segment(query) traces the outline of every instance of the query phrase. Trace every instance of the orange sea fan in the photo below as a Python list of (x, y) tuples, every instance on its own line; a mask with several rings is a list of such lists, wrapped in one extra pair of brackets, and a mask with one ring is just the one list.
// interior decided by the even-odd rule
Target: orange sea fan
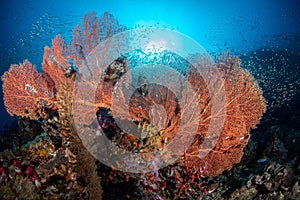
[(85, 15), (83, 22), (83, 26), (79, 25), (74, 28), (72, 40), (70, 45), (67, 45), (64, 39), (61, 35), (57, 35), (52, 41), (52, 46), (44, 48), (43, 62), (42, 63), (43, 75), (38, 73), (38, 71), (27, 61), (20, 65), (12, 65), (9, 71), (5, 73), (2, 78), (4, 83), (3, 85), (5, 106), (11, 115), (26, 116), (30, 117), (32, 119), (37, 119), (36, 113), (33, 112), (33, 108), (37, 109), (37, 101), (41, 106), (54, 105), (56, 94), (60, 89), (61, 84), (64, 83), (70, 87), (69, 90), (73, 92), (73, 80), (76, 68), (79, 70), (82, 63), (90, 52), (99, 42), (116, 33), (125, 30), (125, 26), (119, 25), (118, 21), (109, 13), (105, 13), (98, 18), (97, 18), (95, 13), (89, 13)]
[[(199, 116), (198, 121), (198, 129), (191, 146), (185, 146), (186, 150), (186, 163), (191, 167), (201, 171), (205, 167), (205, 175), (210, 176), (216, 176), (240, 161), (243, 154), (243, 150), (249, 140), (251, 128), (255, 128), (266, 108), (265, 100), (262, 95), (262, 91), (256, 81), (248, 71), (240, 67), (240, 61), (237, 57), (226, 54), (220, 59), (216, 61), (216, 66), (208, 66), (207, 74), (199, 74), (195, 67), (191, 67), (187, 72), (188, 81), (197, 95)], [(175, 138), (179, 126), (184, 126), (185, 134), (181, 137), (180, 141), (176, 141), (176, 146), (181, 145), (188, 145), (189, 131), (190, 127), (195, 126), (195, 120), (184, 124), (181, 123), (182, 117), (180, 117), (189, 107), (180, 107), (174, 95), (168, 94), (168, 90), (160, 85), (150, 84), (147, 88), (147, 93), (143, 94), (137, 89), (130, 99), (129, 109), (131, 120), (150, 121), (150, 108), (155, 104), (163, 105), (166, 115), (157, 115), (153, 117), (157, 120), (165, 122), (163, 128), (165, 132), (162, 136), (163, 141), (168, 141), (165, 147)], [(213, 118), (225, 119), (219, 133), (216, 128), (208, 129), (215, 125), (211, 123)], [(120, 103), (114, 106), (115, 111), (119, 113), (119, 116), (126, 116), (127, 109)], [(224, 104), (213, 111), (212, 107), (214, 103), (212, 95), (217, 101), (224, 97)], [(173, 151), (165, 151), (164, 159), (170, 159), (174, 156)], [(118, 91), (118, 97), (121, 98), (125, 95), (120, 88)], [(212, 75), (208, 78), (210, 72), (213, 68), (218, 75)], [(204, 69), (203, 62), (199, 61), (200, 67)], [(103, 91), (111, 93), (112, 89)], [(208, 89), (209, 85), (216, 88)], [(196, 110), (189, 110), (188, 112), (196, 112)], [(186, 91), (181, 91), (183, 96)], [(223, 87), (224, 93), (220, 92)], [(158, 119), (163, 116), (165, 119)], [(123, 102), (120, 98), (119, 102)], [(205, 81), (203, 76), (206, 76)], [(194, 101), (190, 98), (189, 101)], [(110, 95), (103, 95), (107, 97)]]
[(70, 56), (69, 53), (69, 48), (65, 42), (61, 35), (57, 35), (52, 41), (52, 47), (45, 47), (44, 49), (44, 53), (42, 65), (44, 75), (48, 83), (48, 85), (54, 93), (59, 90), (61, 83), (66, 82), (70, 83), (67, 85), (71, 85), (72, 80), (67, 78), (66, 76), (66, 72), (72, 69), (68, 69), (71, 67), (69, 61)]
[[(243, 150), (249, 140), (251, 128), (255, 128), (266, 108), (265, 100), (262, 95), (262, 91), (256, 81), (248, 71), (240, 67), (240, 61), (237, 57), (226, 54), (217, 61), (215, 66), (202, 66), (204, 62), (198, 61), (202, 68), (208, 67), (207, 72), (203, 69), (204, 74), (200, 74), (193, 65), (187, 72), (188, 81), (197, 95), (198, 107), (200, 114), (197, 119), (199, 123), (197, 132), (191, 145), (186, 147), (186, 160), (189, 166), (200, 171), (205, 167), (205, 175), (210, 176), (216, 176), (240, 161), (243, 154)], [(176, 97), (170, 93), (167, 89), (159, 85), (149, 84), (144, 93), (138, 88), (130, 98), (129, 107), (130, 115), (125, 114), (129, 110), (120, 102), (123, 102), (127, 93), (123, 91), (120, 85), (115, 92), (112, 85), (108, 86), (99, 97), (106, 100), (105, 102), (111, 102), (111, 93), (116, 92), (119, 96), (113, 109), (115, 113), (118, 113), (118, 117), (127, 120), (150, 122), (150, 109), (153, 105), (158, 104), (165, 108), (166, 115), (157, 115), (153, 117), (159, 122), (168, 122), (163, 124), (164, 134), (161, 139), (164, 141), (172, 141), (176, 134), (180, 125), (181, 116), (189, 107), (178, 107)], [(181, 141), (176, 142), (177, 145), (187, 145), (185, 137), (189, 135), (190, 127), (195, 126), (195, 121), (190, 121), (187, 123), (183, 124), (185, 134), (181, 136)], [(216, 129), (210, 129), (211, 133), (208, 133), (210, 126), (214, 126), (211, 121), (214, 118), (223, 118), (224, 122), (219, 134), (214, 132)], [(217, 110), (212, 110), (213, 103), (212, 96), (217, 100), (224, 99), (223, 107), (217, 107)], [(166, 151), (164, 157), (166, 159), (171, 158), (174, 152)], [(208, 76), (213, 70), (217, 75)], [(111, 110), (110, 103), (104, 105)], [(182, 95), (187, 94), (179, 88)], [(207, 87), (216, 87), (211, 90)], [(196, 110), (190, 110), (187, 112), (193, 112)], [(158, 119), (163, 116), (166, 119)], [(220, 92), (223, 87), (224, 93)], [(122, 84), (120, 79), (119, 85)], [(206, 76), (205, 80), (202, 76)], [(174, 87), (181, 87), (178, 85)]]
[(53, 106), (52, 94), (47, 87), (47, 83), (44, 78), (29, 61), (25, 60), (22, 64), (18, 65), (12, 65), (8, 71), (2, 76), (4, 96), (4, 103), (7, 110), (10, 115), (16, 115), (24, 117), (28, 117), (32, 119), (36, 119), (43, 115), (43, 110), (48, 108), (49, 106)]
[[(124, 81), (121, 76), (130, 70), (127, 58), (122, 62), (107, 63), (108, 66), (97, 66), (94, 71), (88, 72), (97, 77), (93, 80), (81, 78), (81, 66), (93, 63), (86, 60), (89, 54), (100, 42), (125, 29), (111, 14), (105, 13), (97, 19), (95, 13), (84, 15), (83, 26), (77, 25), (74, 30), (71, 44), (68, 46), (62, 36), (58, 35), (52, 40), (52, 47), (45, 47), (42, 66), (44, 75), (40, 74), (28, 60), (19, 65), (12, 65), (9, 70), (2, 76), (5, 106), (9, 114), (36, 119), (43, 115), (43, 110), (55, 105), (57, 91), (61, 89), (62, 83), (67, 83), (70, 91), (78, 94), (76, 101), (71, 102), (76, 107), (72, 111), (78, 113), (78, 122), (89, 126), (96, 116), (96, 112), (101, 106), (119, 113), (119, 118), (134, 121), (143, 121), (149, 123), (151, 118), (165, 131), (161, 137), (163, 141), (170, 141), (176, 136), (182, 114), (193, 115), (193, 111), (187, 102), (185, 106), (180, 106), (176, 94), (167, 88), (156, 84), (146, 84), (147, 88), (137, 88), (133, 95), (129, 98), (122, 91), (122, 83), (126, 89), (131, 77)], [(186, 77), (196, 97), (192, 100), (187, 97), (187, 101), (197, 101), (197, 107), (196, 111), (200, 113), (198, 118), (194, 121), (188, 117), (184, 125), (184, 133), (189, 134), (191, 126), (196, 126), (197, 132), (191, 145), (186, 147), (186, 163), (200, 171), (206, 166), (205, 174), (209, 176), (215, 176), (239, 162), (243, 153), (243, 149), (248, 142), (250, 129), (255, 127), (266, 108), (262, 92), (258, 85), (249, 72), (241, 68), (239, 59), (224, 53), (221, 59), (217, 60), (216, 66), (209, 66), (217, 69), (220, 76), (217, 84), (213, 77), (204, 79), (205, 74), (199, 74), (196, 67), (192, 67), (186, 71)], [(218, 98), (225, 98), (225, 105), (220, 108), (220, 117), (224, 119), (224, 124), (220, 134), (214, 143), (208, 136), (209, 128), (213, 115), (219, 114), (212, 111), (212, 95)], [(68, 73), (72, 67), (77, 68), (79, 81), (74, 89), (73, 80), (68, 77)], [(213, 91), (219, 91), (218, 87), (222, 84), (225, 94), (220, 93), (210, 94), (208, 81), (212, 83), (210, 87), (216, 87)], [(189, 91), (182, 90), (175, 79), (171, 84), (177, 87), (181, 96), (185, 96)], [(129, 99), (129, 110), (122, 104), (118, 102), (125, 98)], [(158, 103), (166, 111), (162, 113), (159, 107), (151, 113), (151, 108)], [(114, 92), (117, 104), (112, 109)], [(165, 158), (172, 157), (172, 152), (166, 152)], [(103, 59), (103, 57), (96, 57), (96, 61)], [(180, 144), (185, 144), (184, 136)], [(205, 156), (198, 156), (205, 152)], [(129, 111), (129, 115), (124, 114)], [(86, 97), (92, 97), (87, 100)]]
[(118, 23), (118, 22), (110, 13), (106, 12), (102, 14), (99, 18), (96, 17), (96, 13), (92, 12), (85, 15), (83, 20), (82, 25), (77, 25), (74, 29), (72, 35), (72, 39), (71, 43), (69, 47), (70, 54), (74, 60), (74, 63), (79, 69), (82, 62), (84, 62), (88, 54), (101, 42), (115, 34), (120, 32), (126, 30), (126, 27)]
[[(226, 97), (225, 109), (225, 119), (222, 131), (215, 144), (209, 142), (208, 141), (204, 147), (203, 141), (207, 133), (207, 127), (210, 123), (206, 119), (210, 118), (210, 113), (200, 116), (200, 125), (199, 124), (198, 134), (195, 138), (193, 143), (187, 150), (187, 163), (200, 171), (205, 165), (206, 167), (205, 174), (209, 176), (215, 176), (221, 173), (225, 170), (229, 168), (234, 164), (240, 162), (243, 153), (243, 149), (246, 145), (249, 139), (250, 135), (249, 133), (251, 128), (255, 128), (266, 108), (265, 100), (262, 95), (262, 91), (257, 83), (248, 71), (240, 67), (240, 61), (237, 57), (226, 55), (216, 62), (217, 66), (222, 76), (222, 80), (224, 84)], [(201, 78), (192, 72), (190, 77), (194, 80), (200, 80)], [(193, 85), (196, 88), (204, 86), (198, 81), (194, 81)], [(205, 152), (207, 150), (211, 151), (205, 156), (201, 158), (201, 152)], [(199, 101), (204, 100), (200, 97)], [(206, 104), (209, 105), (209, 100)], [(209, 111), (210, 107), (206, 110)], [(202, 122), (206, 122), (204, 125)]]

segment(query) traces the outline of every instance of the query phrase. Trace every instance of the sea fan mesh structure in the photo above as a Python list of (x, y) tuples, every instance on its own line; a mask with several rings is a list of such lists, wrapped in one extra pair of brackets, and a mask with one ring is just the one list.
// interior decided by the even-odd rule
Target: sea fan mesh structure
[(26, 60), (19, 65), (12, 65), (9, 70), (2, 76), (4, 96), (4, 103), (9, 114), (16, 115), (24, 117), (28, 117), (32, 119), (37, 119), (41, 116), (44, 116), (44, 110), (48, 108), (53, 106), (53, 101), (51, 92), (48, 90), (47, 83), (43, 76), (36, 69), (30, 62)]
[[(203, 98), (203, 93), (208, 92), (204, 89), (196, 90), (202, 93), (199, 101), (206, 101), (205, 107), (200, 109), (204, 110), (208, 113), (201, 115), (199, 128), (198, 131), (199, 135), (195, 137), (193, 144), (187, 149), (187, 162), (194, 167), (200, 170), (203, 167), (207, 165), (207, 170), (206, 175), (215, 176), (221, 173), (224, 169), (228, 169), (234, 164), (239, 162), (243, 154), (243, 149), (246, 145), (250, 137), (249, 133), (251, 128), (255, 128), (255, 127), (266, 108), (264, 99), (262, 95), (262, 91), (259, 87), (257, 83), (248, 71), (241, 68), (240, 65), (240, 61), (237, 57), (231, 56), (227, 53), (223, 53), (217, 60), (216, 64), (222, 75), (222, 81), (224, 82), (226, 97), (226, 109), (224, 126), (215, 146), (209, 146), (203, 147), (202, 143), (206, 134), (207, 124), (209, 123), (210, 115), (209, 111), (210, 109), (210, 102), (208, 98)], [(196, 88), (202, 88), (201, 77), (195, 77), (191, 71), (191, 80)], [(201, 158), (201, 151), (205, 151), (207, 149), (212, 150), (205, 157)]]
[[(43, 76), (27, 61), (20, 65), (12, 65), (10, 69), (3, 77), (4, 100), (7, 111), (11, 114), (36, 119), (41, 116), (39, 106), (43, 108), (56, 107), (58, 91), (62, 89), (66, 90), (66, 85), (74, 97), (72, 101), (75, 125), (80, 135), (92, 135), (92, 138), (84, 138), (91, 144), (97, 132), (100, 126), (92, 127), (97, 118), (96, 114), (99, 109), (107, 109), (116, 122), (110, 121), (111, 130), (115, 134), (123, 133), (134, 136), (130, 145), (135, 146), (136, 128), (140, 126), (145, 129), (156, 127), (155, 144), (148, 145), (162, 151), (164, 160), (174, 159), (173, 150), (180, 149), (182, 154), (186, 152), (186, 162), (198, 171), (207, 166), (206, 175), (214, 176), (229, 168), (240, 161), (244, 148), (249, 138), (249, 131), (257, 124), (265, 109), (265, 102), (260, 88), (249, 72), (241, 68), (239, 59), (226, 53), (222, 54), (214, 64), (201, 56), (195, 55), (188, 62), (171, 52), (161, 50), (152, 54), (148, 52), (139, 51), (129, 54), (121, 55), (124, 46), (128, 45), (128, 39), (118, 35), (116, 39), (110, 40), (114, 34), (125, 31), (125, 27), (121, 25), (110, 14), (105, 13), (97, 19), (95, 13), (84, 15), (83, 26), (77, 25), (74, 30), (71, 43), (69, 47), (60, 35), (56, 36), (52, 42), (52, 47), (44, 47)], [(172, 73), (168, 71), (153, 71), (148, 67), (144, 68), (143, 75), (136, 76), (130, 72), (137, 70), (139, 59), (143, 62), (159, 65), (168, 65), (172, 69)], [(224, 119), (222, 127), (213, 127), (214, 119)], [(95, 151), (107, 152), (106, 146), (99, 142)], [(154, 81), (155, 75), (165, 80), (167, 87)], [(216, 100), (224, 102), (220, 107), (213, 107)], [(126, 89), (132, 89), (132, 83), (136, 87), (132, 93), (125, 93)], [(66, 111), (61, 104), (58, 109), (58, 113)], [(171, 140), (176, 140), (175, 145), (168, 149)], [(100, 53), (94, 50), (97, 46), (101, 49)], [(204, 69), (203, 73), (199, 73), (198, 68)], [(181, 84), (183, 79), (188, 83), (185, 85)], [(73, 74), (77, 74), (74, 82)], [(182, 134), (177, 135), (180, 129)], [(186, 142), (192, 138), (192, 142)]]

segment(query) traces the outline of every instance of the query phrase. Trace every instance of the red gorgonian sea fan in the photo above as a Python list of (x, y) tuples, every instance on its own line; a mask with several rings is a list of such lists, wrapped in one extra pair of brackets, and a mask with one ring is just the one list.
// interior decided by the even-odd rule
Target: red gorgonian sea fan
[(71, 45), (67, 45), (64, 39), (61, 35), (57, 35), (52, 41), (52, 47), (44, 47), (44, 53), (42, 65), (43, 73), (39, 73), (35, 67), (27, 60), (23, 63), (19, 65), (12, 65), (8, 71), (2, 76), (4, 97), (4, 103), (7, 110), (10, 115), (15, 115), (24, 117), (28, 117), (34, 120), (44, 116), (46, 109), (56, 110), (56, 102), (57, 104), (56, 94), (60, 89), (62, 83), (67, 84), (72, 92), (73, 88), (73, 82), (72, 78), (75, 73), (75, 67), (80, 68), (80, 63), (84, 62), (86, 55), (99, 43), (106, 38), (120, 31), (125, 30), (124, 26), (118, 24), (117, 20), (110, 14), (106, 12), (98, 18), (97, 18), (95, 13), (86, 14), (83, 21), (83, 28), (79, 25), (74, 28)]
[[(185, 147), (186, 163), (182, 163), (182, 165), (186, 164), (192, 168), (200, 172), (205, 167), (204, 175), (211, 176), (216, 176), (240, 161), (243, 154), (243, 150), (247, 143), (250, 137), (250, 129), (255, 128), (266, 108), (265, 100), (262, 95), (262, 91), (252, 75), (246, 70), (240, 67), (240, 60), (235, 56), (230, 56), (227, 51), (220, 55), (215, 64), (220, 76), (211, 76), (204, 81), (203, 74), (201, 76), (194, 66), (187, 70), (188, 81), (196, 93), (198, 104), (198, 109), (200, 113), (197, 119), (199, 123), (197, 132), (191, 145)], [(178, 132), (179, 127), (182, 126), (181, 120), (186, 108), (178, 105), (177, 98), (169, 88), (154, 84), (149, 84), (147, 87), (147, 94), (141, 94), (138, 89), (130, 98), (129, 109), (131, 120), (146, 122), (148, 124), (152, 124), (151, 120), (155, 119), (163, 125), (157, 130), (164, 129), (164, 134), (160, 136), (161, 142), (158, 146), (166, 147), (175, 137)], [(212, 118), (218, 113), (224, 115), (224, 123), (220, 134), (213, 131), (208, 136)], [(212, 111), (213, 102), (212, 95), (218, 98), (225, 98), (225, 104), (219, 108), (220, 112)], [(165, 114), (158, 112), (151, 118), (151, 108), (158, 104), (164, 108)], [(206, 82), (216, 83), (218, 77), (223, 84), (212, 84), (213, 90), (215, 93), (211, 95)], [(195, 126), (195, 121), (190, 121), (184, 124), (184, 129), (190, 130), (190, 127)], [(175, 144), (184, 146), (188, 143), (184, 135), (179, 139), (181, 140)], [(167, 150), (164, 154), (164, 159), (172, 159), (174, 153)], [(128, 111), (120, 104), (114, 106), (120, 113)], [(121, 89), (118, 89), (120, 102), (125, 99)], [(223, 97), (221, 92), (218, 94), (221, 85), (223, 85), (225, 92)], [(164, 76), (173, 76), (169, 73)], [(200, 59), (199, 65), (203, 64)], [(181, 87), (179, 83), (176, 87)], [(185, 94), (183, 90), (180, 94)]]
[[(99, 95), (96, 95), (96, 100), (93, 98), (83, 98), (88, 95), (90, 91), (79, 91), (77, 111), (87, 115), (77, 115), (78, 119), (77, 122), (83, 125), (82, 127), (89, 125), (93, 116), (88, 114), (89, 111), (93, 112), (96, 103), (100, 106), (112, 111), (110, 116), (127, 125), (127, 130), (122, 127), (123, 131), (115, 127), (111, 127), (117, 132), (122, 131), (122, 138), (126, 138), (124, 132), (136, 136), (134, 124), (142, 129), (152, 130), (153, 126), (153, 118), (155, 121), (154, 127), (159, 131), (158, 137), (150, 141), (157, 142), (157, 150), (168, 146), (178, 133), (179, 127), (183, 125), (185, 134), (175, 143), (186, 148), (186, 163), (196, 170), (200, 171), (205, 167), (205, 175), (210, 176), (216, 176), (240, 161), (243, 154), (243, 150), (249, 139), (249, 133), (251, 128), (255, 128), (265, 110), (266, 106), (260, 87), (250, 73), (240, 67), (240, 61), (236, 56), (231, 56), (225, 52), (219, 57), (214, 66), (205, 66), (205, 61), (195, 58), (195, 65), (186, 70), (186, 76), (189, 82), (196, 94), (197, 99), (187, 99), (187, 101), (197, 101), (198, 108), (191, 111), (189, 106), (178, 105), (179, 103), (177, 97), (170, 88), (157, 84), (145, 82), (132, 93), (126, 91), (126, 85), (134, 85), (131, 80), (121, 79), (102, 81), (104, 86)], [(172, 79), (172, 74), (162, 70), (157, 70), (155, 74), (159, 74), (162, 79), (169, 77), (173, 88), (178, 89), (180, 97), (187, 93), (179, 82)], [(216, 133), (208, 135), (211, 124), (211, 120), (219, 114), (225, 120), (220, 134)], [(201, 111), (199, 117), (194, 120), (186, 121), (182, 124), (182, 117), (183, 113), (191, 112), (190, 115), (197, 111)], [(212, 111), (213, 102), (212, 97), (217, 98), (225, 98), (225, 102), (223, 106), (218, 108), (220, 112)], [(185, 146), (189, 143), (185, 137), (191, 135), (188, 131), (196, 125), (199, 127), (191, 145)], [(176, 155), (171, 151), (163, 151), (163, 159), (170, 160)], [(94, 80), (89, 81), (87, 79), (83, 82), (78, 82), (78, 84), (83, 84), (87, 87), (92, 84), (95, 89), (98, 83)], [(101, 64), (99, 71), (104, 72), (104, 76), (109, 76), (112, 67), (101, 68)], [(208, 68), (208, 74), (200, 74), (196, 69), (196, 64), (201, 68)], [(218, 76), (209, 76), (209, 68), (217, 70)], [(137, 149), (142, 149), (139, 145), (140, 140), (132, 139), (131, 143), (136, 145)], [(153, 105), (159, 105), (164, 111), (156, 110), (152, 112)], [(133, 69), (124, 64), (124, 70), (129, 73)], [(209, 81), (212, 88), (216, 93), (211, 94), (207, 84)], [(152, 148), (153, 144), (143, 140), (142, 143)], [(146, 147), (141, 150), (147, 152), (152, 151)], [(96, 54), (94, 62), (100, 61)], [(222, 89), (218, 87), (223, 87), (224, 93), (218, 93)], [(142, 78), (142, 76), (137, 75), (136, 79)], [(210, 77), (204, 80), (205, 75)], [(220, 83), (216, 84), (216, 78)], [(149, 71), (144, 73), (155, 73)], [(96, 66), (93, 70), (99, 69)], [(115, 101), (111, 100), (115, 97)]]
[[(255, 128), (266, 108), (265, 100), (262, 95), (262, 91), (250, 72), (240, 67), (241, 62), (237, 57), (228, 55), (228, 51), (220, 55), (216, 62), (217, 67), (222, 75), (222, 81), (225, 87), (226, 101), (224, 111), (225, 109), (225, 119), (221, 134), (215, 144), (207, 142), (208, 145), (203, 146), (203, 142), (206, 135), (209, 122), (211, 115), (211, 102), (208, 95), (202, 95), (207, 91), (200, 76), (191, 69), (189, 77), (194, 88), (198, 88), (197, 92), (202, 94), (198, 96), (200, 101), (208, 102), (202, 109), (206, 111), (200, 115), (200, 122), (197, 135), (192, 144), (186, 151), (187, 161), (188, 165), (189, 165), (200, 171), (205, 166), (206, 168), (205, 175), (211, 176), (215, 176), (221, 173), (226, 169), (228, 169), (241, 160), (243, 153), (243, 149), (247, 144), (250, 137), (249, 131), (253, 128)], [(211, 151), (204, 157), (199, 157), (199, 155), (207, 150)]]
[(52, 95), (48, 89), (47, 83), (42, 75), (37, 70), (29, 61), (25, 60), (24, 62), (19, 65), (12, 65), (9, 70), (2, 77), (3, 83), (4, 99), (4, 103), (9, 114), (14, 115), (25, 117), (28, 117), (32, 119), (37, 119), (43, 115), (44, 108), (52, 105), (53, 103)]
[[(81, 67), (90, 63), (85, 59), (99, 43), (117, 33), (127, 29), (118, 23), (110, 14), (106, 13), (98, 18), (93, 13), (85, 15), (82, 26), (78, 25), (74, 28), (71, 44), (67, 45), (63, 38), (59, 35), (52, 40), (52, 47), (45, 47), (42, 66), (44, 74), (40, 74), (27, 60), (19, 66), (13, 65), (3, 77), (4, 101), (8, 112), (13, 115), (26, 116), (37, 120), (37, 110), (53, 105), (55, 108), (56, 94), (63, 82), (67, 82), (72, 92), (74, 87), (82, 85), (81, 90), (77, 90), (78, 98), (71, 103), (78, 105), (72, 112), (79, 113), (78, 122), (88, 127), (93, 123), (91, 116), (95, 118), (97, 110), (101, 107), (108, 110), (112, 109), (111, 93), (116, 92), (121, 100), (124, 96), (121, 89), (122, 81), (120, 76), (131, 71), (130, 64), (126, 58), (115, 61), (107, 66), (100, 66), (92, 69), (99, 70), (88, 72), (98, 78), (93, 80), (87, 79), (77, 82), (78, 85), (73, 86), (73, 80), (68, 78), (70, 72), (77, 67), (79, 80), (80, 79)], [(220, 135), (215, 144), (207, 142), (205, 147), (203, 142), (208, 133), (208, 129), (213, 113), (211, 112), (212, 106), (211, 95), (203, 78), (193, 67), (187, 70), (185, 76), (197, 95), (199, 118), (197, 133), (191, 145), (186, 148), (187, 163), (196, 170), (200, 170), (207, 165), (206, 175), (214, 176), (229, 168), (240, 161), (244, 147), (247, 143), (250, 129), (255, 127), (265, 109), (265, 102), (260, 88), (249, 72), (240, 67), (240, 60), (236, 57), (225, 54), (216, 63), (216, 67), (221, 75), (221, 81), (225, 88), (226, 103), (221, 109), (225, 111), (224, 115), (224, 125)], [(159, 129), (163, 130), (156, 141), (160, 140), (159, 148), (165, 145), (175, 137), (179, 126), (184, 107), (179, 106), (175, 95), (169, 88), (153, 84), (146, 84), (145, 88), (140, 88), (130, 97), (129, 110), (124, 109), (120, 103), (114, 107), (122, 116), (127, 116), (123, 120), (128, 120), (137, 124), (142, 121), (145, 127), (150, 127), (151, 115), (159, 125)], [(158, 104), (164, 108), (165, 112), (150, 112), (149, 110), (152, 106)], [(121, 41), (117, 44), (112, 44), (105, 41), (103, 47), (109, 49), (109, 45), (123, 46)], [(199, 153), (208, 150), (212, 150), (203, 157), (199, 157)], [(106, 60), (105, 55), (100, 55), (94, 61)], [(104, 75), (104, 80), (101, 85), (99, 81), (98, 75)], [(91, 93), (90, 87), (97, 88), (96, 93)], [(184, 124), (187, 130), (194, 122)], [(87, 101), (86, 96), (94, 95), (91, 101)], [(174, 82), (174, 87), (182, 87)], [(186, 91), (180, 91), (183, 96)], [(131, 114), (122, 115), (122, 112)], [(131, 80), (126, 80), (129, 85)]]

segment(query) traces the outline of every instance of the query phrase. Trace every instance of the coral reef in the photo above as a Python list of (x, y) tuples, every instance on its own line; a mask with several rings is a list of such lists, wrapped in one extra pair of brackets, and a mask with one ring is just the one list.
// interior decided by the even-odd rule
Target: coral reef
[[(226, 99), (226, 105), (220, 109), (220, 113), (224, 113), (224, 127), (215, 145), (212, 141), (216, 136), (210, 139), (207, 146), (203, 146), (203, 140), (207, 136), (209, 124), (215, 113), (212, 113), (212, 95), (219, 97), (220, 93), (210, 94), (207, 84), (193, 66), (187, 69), (185, 74), (196, 93), (200, 116), (196, 119), (199, 123), (196, 136), (192, 144), (182, 153), (182, 157), (174, 164), (159, 170), (160, 158), (148, 156), (145, 164), (150, 166), (151, 171), (138, 174), (122, 172), (104, 166), (95, 159), (83, 144), (84, 142), (90, 144), (94, 152), (103, 152), (103, 157), (107, 150), (105, 145), (97, 144), (97, 137), (102, 137), (100, 129), (108, 139), (122, 149), (136, 153), (143, 153), (147, 157), (147, 153), (165, 148), (175, 136), (178, 130), (182, 115), (186, 111), (186, 107), (180, 107), (176, 95), (169, 88), (156, 84), (148, 84), (147, 80), (142, 77), (138, 80), (141, 85), (130, 98), (129, 108), (130, 118), (124, 118), (119, 120), (129, 120), (138, 126), (137, 132), (143, 137), (137, 138), (130, 132), (131, 126), (126, 131), (118, 127), (112, 112), (112, 93), (118, 93), (121, 99), (124, 95), (120, 88), (128, 86), (128, 80), (124, 81), (121, 77), (130, 70), (130, 60), (125, 56), (118, 58), (107, 66), (99, 66), (100, 71), (105, 69), (104, 80), (101, 84), (88, 80), (83, 80), (77, 84), (94, 85), (97, 89), (93, 102), (87, 102), (82, 98), (74, 102), (73, 93), (79, 92), (81, 97), (91, 95), (89, 87), (77, 92), (74, 83), (75, 78), (81, 78), (81, 67), (87, 64), (86, 57), (100, 42), (127, 28), (121, 25), (108, 12), (97, 18), (94, 12), (86, 15), (83, 20), (83, 26), (79, 25), (74, 28), (72, 42), (68, 46), (62, 36), (58, 35), (53, 39), (51, 47), (45, 47), (42, 67), (44, 71), (40, 74), (28, 60), (19, 65), (12, 65), (8, 72), (3, 75), (4, 102), (7, 110), (10, 114), (22, 117), (19, 121), (26, 123), (22, 129), (28, 132), (35, 132), (29, 127), (39, 127), (35, 133), (37, 139), (12, 152), (8, 150), (1, 153), (2, 162), (0, 169), (3, 198), (39, 198), (56, 195), (60, 198), (72, 199), (78, 197), (85, 199), (99, 199), (103, 192), (101, 186), (107, 189), (111, 185), (119, 185), (123, 183), (137, 183), (134, 187), (136, 191), (135, 196), (129, 192), (120, 198), (175, 199), (194, 198), (208, 196), (214, 191), (215, 187), (208, 182), (208, 176), (216, 176), (240, 161), (250, 136), (249, 131), (256, 126), (265, 110), (265, 102), (260, 88), (250, 73), (240, 67), (240, 61), (237, 57), (224, 53), (217, 59), (215, 66), (221, 76), (220, 84), (225, 88), (226, 96), (220, 97)], [(83, 139), (77, 134), (72, 112), (81, 113), (79, 121), (84, 125), (83, 130), (84, 134), (92, 136)], [(283, 173), (284, 186), (291, 184), (290, 172), (287, 168)], [(150, 112), (150, 108), (158, 104), (164, 109), (165, 113), (157, 111)], [(138, 167), (137, 160), (128, 160), (128, 167)], [(205, 157), (199, 158), (199, 152), (204, 152), (209, 149), (213, 149)], [(187, 135), (189, 131), (188, 127), (193, 126), (194, 121), (189, 121), (185, 123)], [(121, 112), (128, 112), (120, 104), (115, 107)], [(167, 159), (173, 156), (172, 152), (167, 152), (163, 158)], [(72, 105), (76, 103), (79, 105), (74, 112)], [(155, 125), (151, 124), (150, 117), (155, 119)], [(95, 120), (87, 118), (91, 112)], [(212, 76), (209, 81), (214, 82), (216, 77)], [(185, 139), (181, 140), (179, 144), (185, 145)], [(90, 74), (100, 74), (91, 70)], [(184, 97), (186, 91), (180, 91)], [(216, 92), (219, 85), (215, 84)], [(202, 66), (202, 60), (197, 63)], [(195, 64), (199, 58), (195, 57)]]

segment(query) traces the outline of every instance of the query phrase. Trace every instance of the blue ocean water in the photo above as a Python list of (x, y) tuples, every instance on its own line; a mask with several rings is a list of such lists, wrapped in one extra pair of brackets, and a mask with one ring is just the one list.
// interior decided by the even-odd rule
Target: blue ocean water
[[(60, 1), (56, 0), (48, 1), (29, 0), (23, 1), (14, 0), (10, 1), (1, 1), (0, 16), (1, 33), (0, 42), (0, 74), (7, 70), (11, 64), (19, 63), (28, 58), (40, 70), (44, 46), (51, 45), (51, 40), (58, 34), (62, 35), (69, 43), (73, 27), (81, 22), (85, 13), (95, 11), (98, 16), (107, 11), (114, 15), (120, 23), (130, 28), (146, 26), (166, 27), (180, 32), (194, 39), (210, 53), (216, 55), (226, 48), (234, 54), (245, 55), (258, 49), (277, 49), (295, 52), (299, 52), (300, 14), (300, 2), (296, 0), (260, 0), (246, 1), (232, 0), (226, 1), (216, 0), (206, 1), (202, 0), (172, 1), (167, 0), (163, 1), (155, 0), (148, 1), (138, 0), (91, 0), (87, 1), (73, 0)], [(12, 119), (5, 110), (1, 95), (0, 104), (1, 128), (7, 123), (11, 123)]]

